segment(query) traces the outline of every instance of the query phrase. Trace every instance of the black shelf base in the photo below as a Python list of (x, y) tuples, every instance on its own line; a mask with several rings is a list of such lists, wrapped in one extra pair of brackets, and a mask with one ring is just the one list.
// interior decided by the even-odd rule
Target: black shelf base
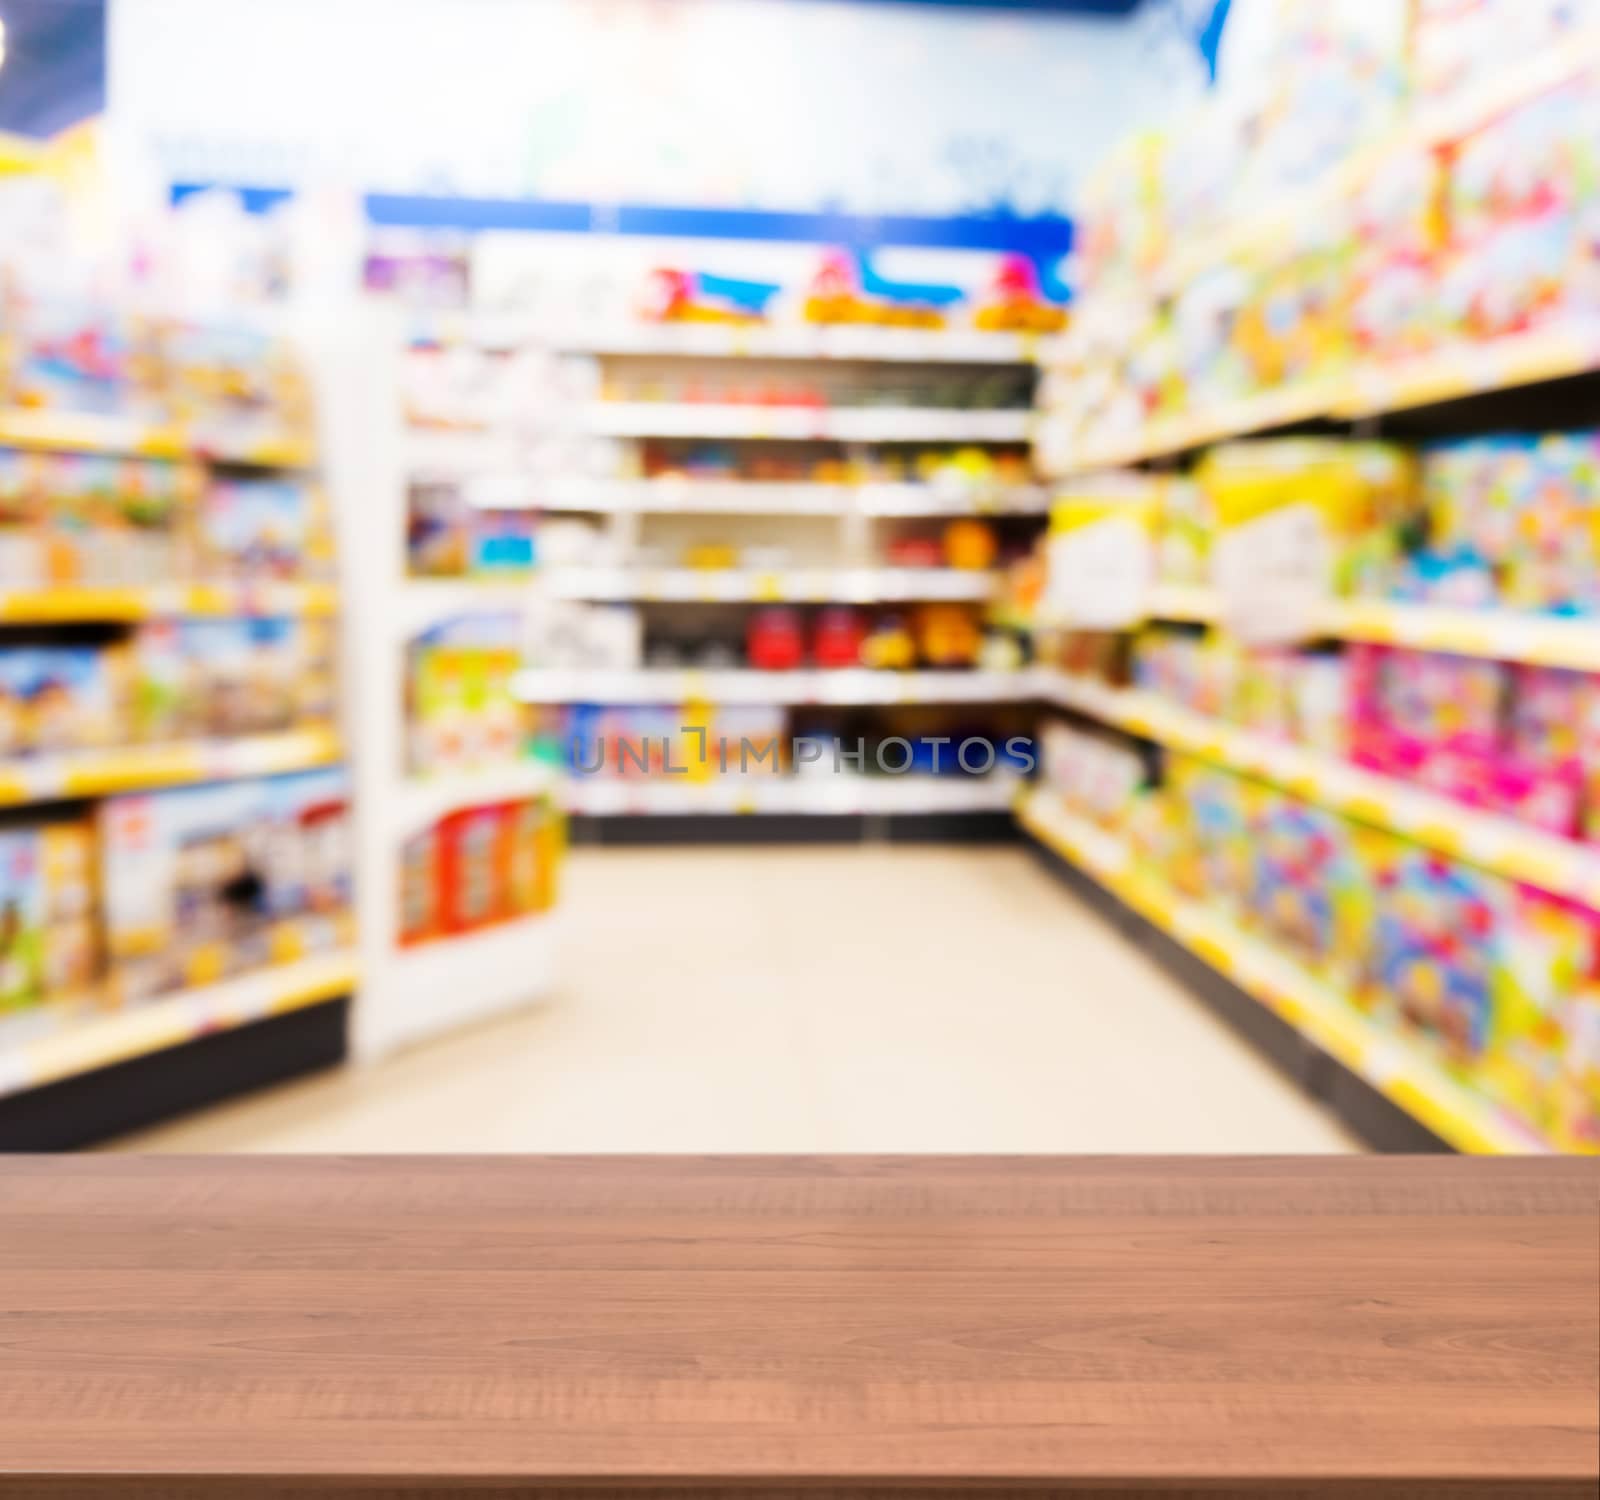
[(0, 1099), (0, 1152), (45, 1152), (69, 1150), (110, 1139), (272, 1084), (343, 1063), (347, 1053), (348, 997), (339, 997)]
[(1337, 1060), (1329, 1056), (1285, 1021), (1158, 926), (1147, 920), (1061, 855), (1024, 833), (1039, 862), (1238, 1032), (1306, 1094), (1331, 1112), (1346, 1128), (1376, 1151), (1396, 1153), (1451, 1153), (1450, 1146)]
[(999, 843), (1016, 841), (1019, 833), (1012, 815), (1006, 811), (989, 812), (868, 815), (796, 814), (571, 815), (568, 836), (573, 845), (632, 847), (665, 845), (838, 844), (881, 842)]

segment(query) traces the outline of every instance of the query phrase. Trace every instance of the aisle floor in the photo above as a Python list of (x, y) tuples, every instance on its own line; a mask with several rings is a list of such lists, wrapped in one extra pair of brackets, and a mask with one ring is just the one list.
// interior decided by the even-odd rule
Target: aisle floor
[(202, 1151), (570, 1151), (1327, 1152), (1359, 1149), (1345, 1132), (1128, 942), (1017, 848), (872, 847), (575, 851), (563, 899), (560, 992), (545, 1005), (379, 1062), (291, 1084), (117, 1143), (124, 1149)]

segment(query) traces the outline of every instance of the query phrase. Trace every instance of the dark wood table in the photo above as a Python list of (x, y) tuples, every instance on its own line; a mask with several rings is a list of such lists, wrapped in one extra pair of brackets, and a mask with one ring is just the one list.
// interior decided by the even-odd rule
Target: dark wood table
[(0, 1158), (0, 1495), (449, 1495), (479, 1487), (595, 1498), (621, 1489), (759, 1495), (1038, 1491), (1079, 1495), (1424, 1496), (1584, 1496), (1600, 1488), (1600, 1162), (1459, 1159), (437, 1157), (417, 1158)]

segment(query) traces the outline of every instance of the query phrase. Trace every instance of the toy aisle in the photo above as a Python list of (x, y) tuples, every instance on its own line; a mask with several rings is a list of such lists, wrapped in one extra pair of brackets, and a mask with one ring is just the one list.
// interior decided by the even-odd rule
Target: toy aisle
[[(0, 143), (0, 1149), (1464, 1152), (1600, 1152), (1600, 4), (1593, 0), (1402, 0), (1329, 8), (1265, 0), (1026, 6), (779, 0), (405, 6), (378, 76), (294, 113), (228, 71), (318, 55), (333, 75), (370, 40), (374, 6), (287, 3), (230, 23), (196, 0), (121, 0), (99, 14), (108, 81), (102, 119)], [(389, 115), (438, 57), (480, 59), (426, 123)], [(509, 71), (535, 39), (572, 63), (569, 82)], [(786, 63), (750, 28), (754, 12), (790, 28)], [(754, 57), (780, 87), (758, 100), (739, 79)], [(351, 181), (318, 175), (335, 140)]]

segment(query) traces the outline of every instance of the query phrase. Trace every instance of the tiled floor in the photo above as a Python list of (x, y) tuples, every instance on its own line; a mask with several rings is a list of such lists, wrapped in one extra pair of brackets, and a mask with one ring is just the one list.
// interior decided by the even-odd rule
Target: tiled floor
[(1016, 1151), (1326, 1152), (1356, 1149), (1352, 1140), (1210, 1014), (1017, 849), (870, 847), (575, 852), (566, 891), (560, 992), (541, 1007), (375, 1064), (287, 1086), (120, 1143), (138, 1150), (387, 1151)]

